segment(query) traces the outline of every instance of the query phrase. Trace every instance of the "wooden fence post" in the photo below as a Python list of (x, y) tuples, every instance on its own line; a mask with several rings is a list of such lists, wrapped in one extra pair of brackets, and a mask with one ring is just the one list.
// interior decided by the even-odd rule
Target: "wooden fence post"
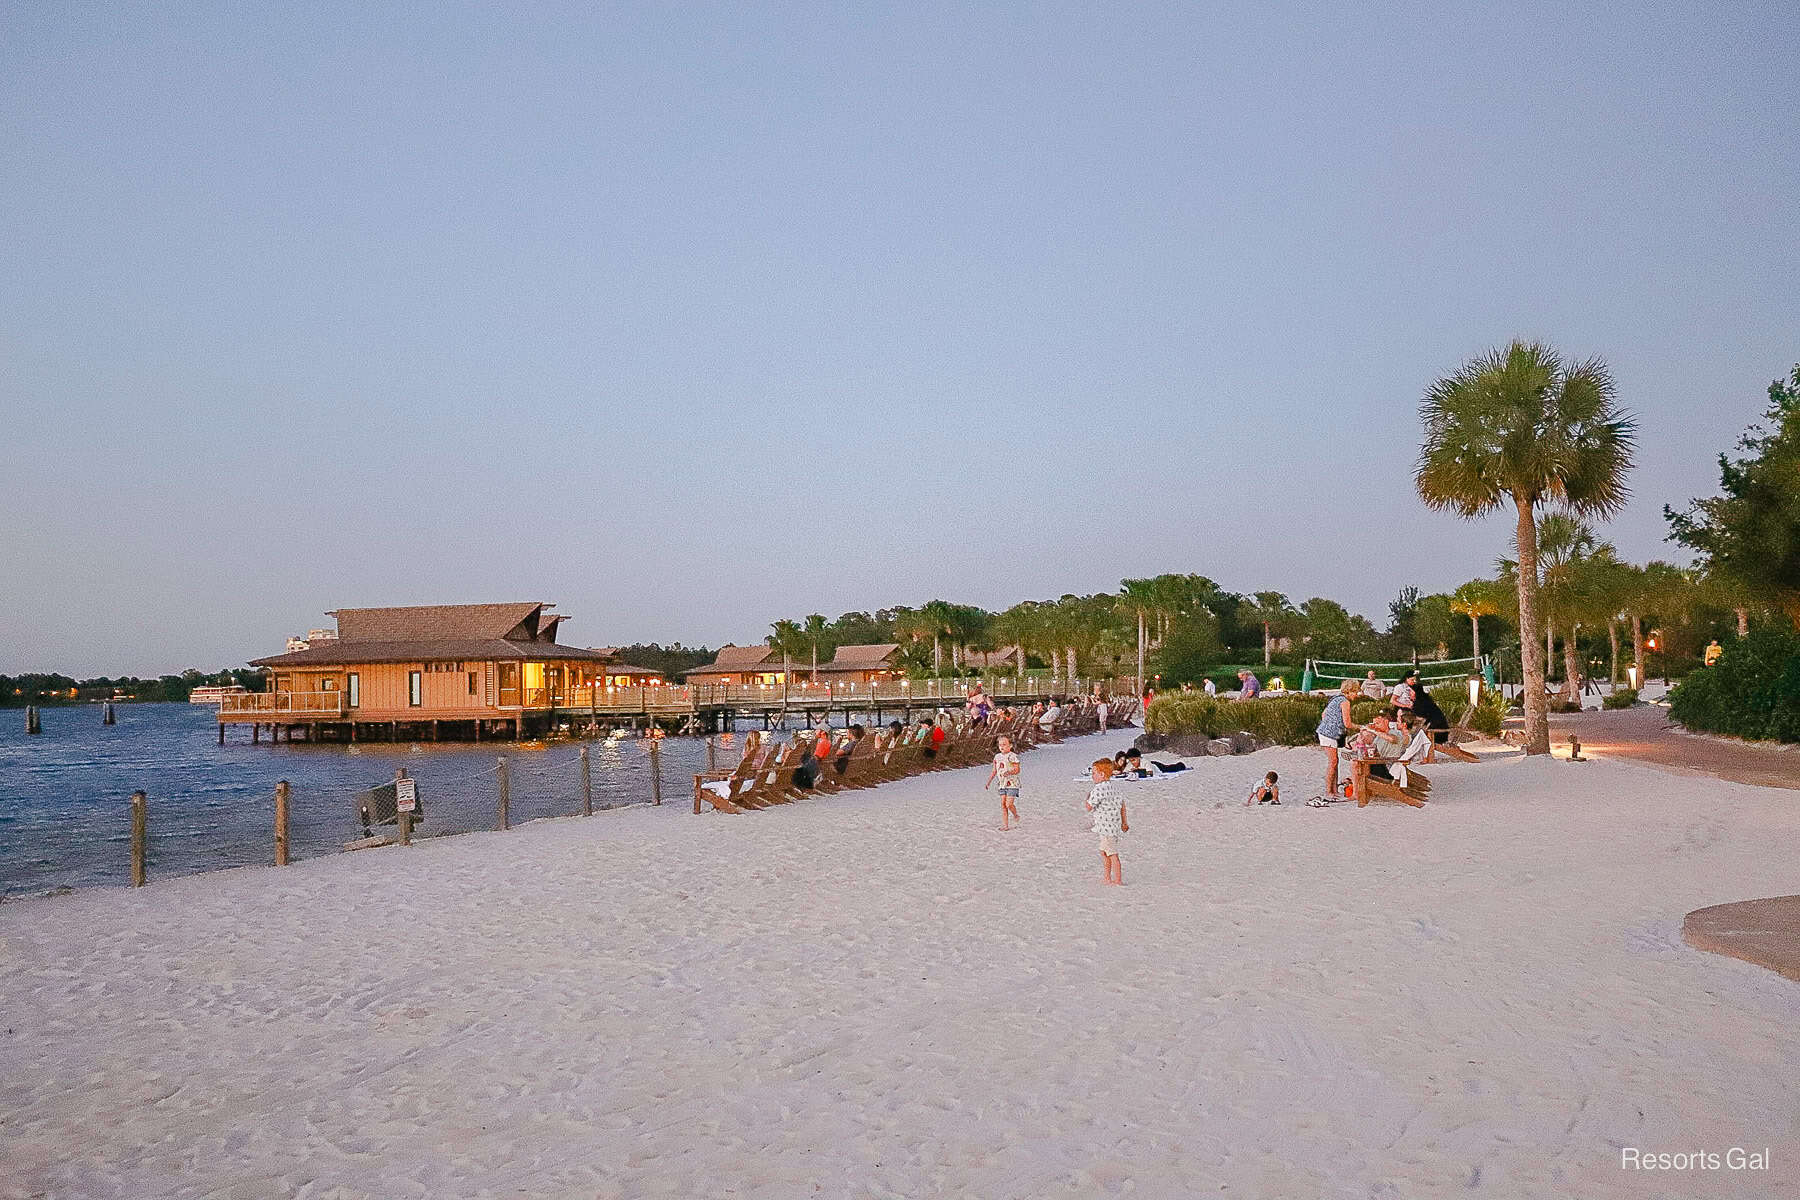
[(498, 760), (497, 778), (498, 782), (498, 797), (497, 828), (501, 830), (509, 829), (510, 789), (509, 766), (505, 756), (500, 756)]
[(131, 887), (143, 887), (146, 881), (147, 833), (147, 794), (140, 790), (132, 793), (130, 801), (131, 809)]
[(717, 748), (715, 738), (709, 735), (706, 741), (707, 749), (708, 771), (714, 773), (717, 769)]
[(649, 750), (651, 767), (652, 800), (653, 806), (660, 806), (662, 802), (661, 795), (660, 754), (660, 739), (653, 737), (650, 744)]
[(580, 749), (580, 769), (583, 794), (583, 816), (591, 816), (593, 811), (593, 804), (589, 748), (584, 744)]
[[(413, 822), (413, 815), (410, 811), (406, 812), (398, 811), (398, 790), (396, 786), (396, 813), (399, 844), (403, 846), (409, 846), (410, 842)], [(401, 780), (407, 778), (407, 770), (403, 768), (396, 768), (395, 775), (396, 784)]]
[(275, 790), (275, 828), (274, 857), (276, 866), (289, 866), (289, 803), (290, 785), (285, 779), (277, 782)]

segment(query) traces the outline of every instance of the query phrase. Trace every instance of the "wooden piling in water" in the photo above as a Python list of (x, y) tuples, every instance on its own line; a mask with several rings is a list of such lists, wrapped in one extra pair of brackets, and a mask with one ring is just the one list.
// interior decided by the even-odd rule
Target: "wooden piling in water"
[(591, 816), (593, 811), (593, 801), (591, 779), (591, 772), (589, 748), (584, 744), (580, 749), (580, 770), (583, 795), (583, 816)]
[[(398, 787), (396, 786), (396, 820), (398, 832), (399, 844), (403, 846), (410, 846), (413, 821), (413, 813), (409, 811), (405, 812), (399, 811)], [(400, 780), (407, 779), (407, 770), (403, 768), (396, 768), (395, 775), (396, 785)]]
[(510, 785), (508, 761), (505, 756), (499, 756), (497, 774), (498, 788), (497, 829), (508, 830), (510, 821)]
[(651, 768), (652, 800), (653, 805), (660, 806), (662, 802), (661, 795), (660, 754), (660, 739), (652, 738), (649, 749)]
[(103, 726), (111, 726), (116, 724), (116, 715), (114, 706), (112, 702), (108, 701), (103, 704), (102, 713), (102, 722)]
[(37, 706), (31, 705), (25, 709), (25, 731), (27, 735), (34, 736), (41, 735), (41, 717)]
[(274, 859), (276, 867), (289, 865), (289, 801), (290, 785), (285, 779), (276, 783), (274, 808), (275, 814), (274, 849)]
[(139, 790), (131, 794), (131, 887), (143, 887), (146, 882), (147, 838), (147, 797), (145, 791)]

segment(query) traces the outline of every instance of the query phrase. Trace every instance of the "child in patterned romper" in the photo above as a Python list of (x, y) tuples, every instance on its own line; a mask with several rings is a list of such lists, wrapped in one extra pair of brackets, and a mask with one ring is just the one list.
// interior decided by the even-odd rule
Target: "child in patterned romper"
[(1020, 759), (1009, 736), (1001, 736), (998, 740), (997, 749), (989, 779), (984, 786), (984, 791), (998, 780), (1002, 807), (1002, 830), (1010, 829), (1009, 819), (1016, 822), (1020, 819), (1016, 804), (1020, 789)]
[(1114, 771), (1111, 760), (1102, 759), (1092, 764), (1091, 775), (1094, 784), (1085, 803), (1087, 810), (1094, 814), (1092, 831), (1100, 836), (1100, 848), (1103, 858), (1104, 883), (1122, 885), (1122, 865), (1119, 855), (1118, 840), (1129, 828), (1123, 793), (1112, 779)]

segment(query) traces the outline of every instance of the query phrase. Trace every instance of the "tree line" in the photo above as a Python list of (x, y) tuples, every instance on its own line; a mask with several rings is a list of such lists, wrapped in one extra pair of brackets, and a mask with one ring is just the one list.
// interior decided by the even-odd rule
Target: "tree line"
[(0, 706), (17, 707), (29, 705), (43, 706), (116, 698), (144, 702), (186, 702), (194, 688), (205, 686), (240, 686), (252, 692), (265, 690), (266, 680), (262, 672), (247, 668), (226, 669), (210, 674), (191, 668), (181, 673), (148, 678), (134, 676), (77, 678), (58, 673), (26, 673), (14, 676), (0, 675)]

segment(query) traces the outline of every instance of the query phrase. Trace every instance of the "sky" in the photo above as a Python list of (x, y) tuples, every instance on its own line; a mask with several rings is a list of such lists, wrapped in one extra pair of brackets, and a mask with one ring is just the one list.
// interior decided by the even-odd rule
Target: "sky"
[(0, 12), (0, 669), (136, 674), (243, 664), (341, 607), (506, 600), (555, 601), (574, 644), (754, 642), (775, 618), (947, 600), (995, 608), (1163, 572), (1199, 572), (1234, 590), (1330, 596), (1378, 621), (1401, 586), (1441, 591), (1492, 569), (1512, 526), (1427, 513), (1412, 488), (1420, 398), (1436, 377), (1517, 336), (1606, 361), (1641, 429), (1633, 502), (1602, 531), (1630, 558), (1672, 557), (1661, 506), (1717, 491), (1717, 459), (1765, 409), (1767, 384), (1800, 359), (1800, 8), (1788, 3), (1513, 5), (388, 5), (100, 5), (25, 1)]

